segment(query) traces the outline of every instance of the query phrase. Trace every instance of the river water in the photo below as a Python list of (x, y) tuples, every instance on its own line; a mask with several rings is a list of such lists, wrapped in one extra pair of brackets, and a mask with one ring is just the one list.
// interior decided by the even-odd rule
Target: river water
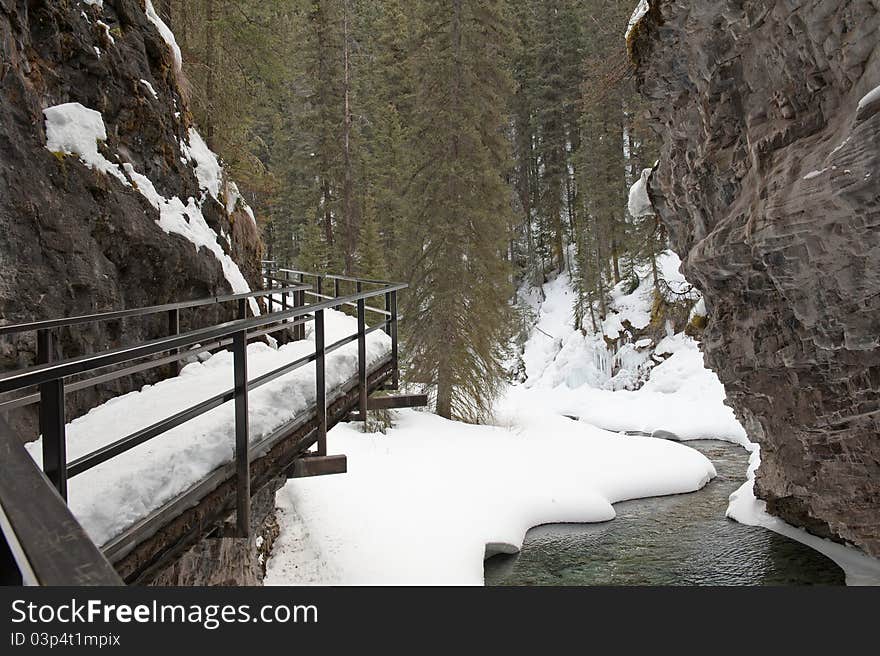
[(528, 531), (520, 554), (493, 556), (485, 561), (485, 585), (764, 585), (844, 585), (844, 573), (833, 561), (806, 546), (763, 528), (741, 525), (724, 517), (729, 495), (743, 483), (749, 456), (743, 448), (725, 442), (702, 440), (686, 443), (706, 455), (715, 465), (718, 475), (701, 490), (687, 494), (633, 500), (614, 504), (618, 516), (612, 521), (595, 524), (544, 525)]

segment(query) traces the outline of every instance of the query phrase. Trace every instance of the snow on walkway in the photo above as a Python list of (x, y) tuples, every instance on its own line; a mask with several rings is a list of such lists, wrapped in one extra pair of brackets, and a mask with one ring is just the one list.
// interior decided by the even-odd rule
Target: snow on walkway
[[(103, 544), (139, 519), (170, 500), (234, 457), (234, 402), (229, 402), (69, 480), (69, 506), (97, 545)], [(68, 460), (73, 460), (158, 421), (232, 388), (232, 353), (223, 350), (203, 361), (185, 365), (180, 375), (108, 401), (67, 425)], [(306, 365), (249, 393), (250, 440), (256, 442), (315, 403), (315, 365)], [(248, 372), (250, 380), (315, 351), (312, 324), (308, 324), (306, 339), (274, 349), (260, 342), (248, 345)], [(357, 371), (357, 343), (351, 343), (326, 356), (326, 382), (328, 391), (350, 379)], [(357, 332), (357, 319), (333, 310), (325, 310), (326, 344)], [(378, 363), (390, 350), (391, 339), (378, 330), (367, 336), (368, 367)], [(26, 446), (38, 465), (42, 459), (40, 439)]]
[(506, 552), (519, 550), (527, 530), (542, 523), (607, 521), (616, 515), (611, 503), (633, 498), (688, 492), (701, 488), (716, 474), (713, 465), (700, 453), (678, 443), (650, 438), (621, 436), (544, 412), (516, 417), (512, 427), (477, 426), (448, 421), (428, 412), (402, 411), (394, 428), (385, 435), (365, 435), (350, 425), (338, 425), (331, 433), (331, 451), (348, 455), (348, 471), (345, 475), (291, 480), (278, 494), (282, 531), (268, 563), (266, 585), (315, 584), (481, 584), (487, 544)]

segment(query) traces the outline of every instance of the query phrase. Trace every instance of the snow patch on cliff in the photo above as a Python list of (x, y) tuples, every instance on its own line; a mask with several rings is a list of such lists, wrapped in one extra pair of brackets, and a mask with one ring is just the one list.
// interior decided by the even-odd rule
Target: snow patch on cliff
[[(181, 235), (195, 245), (197, 252), (202, 246), (212, 252), (221, 265), (225, 277), (234, 293), (245, 293), (250, 291), (249, 285), (238, 266), (223, 249), (217, 240), (217, 234), (205, 221), (200, 204), (191, 196), (185, 205), (178, 197), (166, 198), (159, 194), (151, 180), (145, 176), (137, 172), (131, 164), (125, 163), (124, 168), (135, 184), (138, 190), (160, 213), (157, 223), (167, 233)], [(260, 316), (259, 306), (254, 299), (247, 299), (253, 316)]]
[(79, 103), (67, 103), (44, 109), (46, 135), (47, 139), (46, 148), (51, 152), (77, 156), (89, 168), (114, 176), (125, 185), (129, 184), (119, 167), (105, 158), (98, 150), (98, 143), (106, 141), (107, 137), (106, 128), (101, 113), (85, 107)]
[(633, 184), (629, 191), (628, 202), (628, 209), (631, 215), (636, 218), (653, 215), (656, 213), (649, 196), (647, 184), (653, 172), (653, 168), (647, 168), (642, 171), (639, 179)]
[(880, 101), (880, 85), (879, 85), (863, 96), (860, 100), (858, 104), (858, 109), (861, 109), (877, 101)]
[(158, 94), (155, 89), (150, 82), (144, 79), (140, 79), (140, 83), (150, 92), (154, 99), (158, 100), (159, 98)]
[(219, 195), (223, 174), (222, 168), (216, 154), (209, 147), (195, 128), (191, 127), (188, 134), (189, 138), (189, 143), (181, 141), (180, 146), (185, 158), (195, 163), (194, 170), (202, 190), (208, 192), (215, 200), (219, 200)]
[(234, 182), (228, 181), (226, 185), (226, 205), (227, 213), (231, 215), (239, 208), (243, 210), (248, 215), (252, 221), (256, 224), (256, 219), (252, 209), (247, 203)]
[(102, 21), (98, 20), (96, 24), (104, 31), (105, 36), (111, 44), (115, 44), (115, 39), (112, 35), (109, 25), (108, 25)]
[(145, 11), (148, 18), (158, 31), (171, 50), (172, 52), (176, 72), (180, 73), (182, 69), (182, 55), (173, 33), (156, 12), (151, 0), (146, 0), (145, 5)]
[[(44, 109), (46, 137), (46, 147), (50, 152), (77, 156), (88, 167), (114, 177), (127, 187), (131, 178), (138, 190), (161, 213), (157, 222), (165, 232), (181, 235), (193, 243), (197, 251), (204, 246), (216, 257), (233, 292), (241, 293), (250, 292), (250, 286), (236, 263), (218, 242), (218, 235), (207, 223), (202, 212), (205, 196), (200, 200), (189, 198), (186, 203), (176, 197), (166, 198), (159, 194), (151, 180), (136, 171), (129, 162), (120, 166), (107, 159), (99, 150), (99, 143), (107, 140), (106, 127), (101, 113), (75, 102), (62, 104)], [(201, 189), (218, 201), (223, 180), (223, 171), (217, 157), (208, 147), (194, 127), (189, 132), (189, 144), (180, 144), (186, 159), (195, 163), (194, 170)], [(243, 200), (234, 184), (229, 183), (236, 196), (233, 207), (240, 202), (253, 221), (253, 213)], [(248, 299), (252, 314), (258, 317), (260, 308), (254, 299)], [(147, 80), (140, 80), (155, 96), (155, 91)]]
[(649, 12), (650, 8), (649, 0), (641, 0), (633, 12), (629, 21), (625, 35), (625, 38), (628, 43), (635, 28), (645, 15)]

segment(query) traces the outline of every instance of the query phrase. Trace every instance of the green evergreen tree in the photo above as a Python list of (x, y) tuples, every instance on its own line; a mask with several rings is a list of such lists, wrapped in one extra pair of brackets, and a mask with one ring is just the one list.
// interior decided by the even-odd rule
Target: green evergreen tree
[(389, 279), (386, 262), (384, 241), (380, 232), (380, 226), (375, 213), (372, 211), (367, 213), (362, 223), (358, 244), (357, 273), (360, 277), (382, 280)]
[(441, 416), (479, 422), (489, 413), (504, 376), (502, 360), (510, 332), (509, 286), (505, 259), (510, 195), (505, 178), (510, 163), (505, 131), (508, 119), (504, 114), (511, 90), (506, 51), (510, 41), (505, 3), (499, 0), (447, 0), (421, 4), (421, 32), (415, 58), (417, 89), (414, 107), (412, 148), (416, 167), (410, 193), (412, 221), (408, 222), (409, 265), (411, 286), (406, 295), (407, 317), (406, 343), (411, 379), (436, 387), (436, 410)]
[(412, 288), (401, 294), (403, 349), (409, 367), (408, 378), (436, 389), (438, 413), (476, 421), (485, 416), (503, 378), (500, 361), (507, 344), (512, 283), (539, 285), (568, 265), (575, 292), (575, 326), (595, 329), (605, 314), (610, 288), (638, 267), (653, 266), (666, 245), (666, 233), (654, 217), (632, 218), (626, 212), (627, 187), (656, 156), (655, 141), (642, 121), (621, 36), (632, 9), (632, 0), (235, 0), (163, 1), (183, 50), (195, 119), (228, 166), (264, 227), (267, 255), (298, 267), (412, 281)]
[(308, 221), (301, 228), (301, 239), (296, 264), (299, 269), (304, 271), (322, 273), (329, 272), (330, 257), (320, 224), (316, 221)]

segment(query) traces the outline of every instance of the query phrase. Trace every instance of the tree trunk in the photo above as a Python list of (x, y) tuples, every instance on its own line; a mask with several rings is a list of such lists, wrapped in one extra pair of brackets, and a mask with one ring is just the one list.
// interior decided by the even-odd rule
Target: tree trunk
[(603, 261), (603, 257), (601, 245), (602, 236), (598, 230), (598, 221), (596, 221), (597, 226), (596, 245), (596, 264), (597, 268), (596, 272), (597, 290), (599, 295), (600, 313), (600, 317), (603, 321), (607, 315), (607, 310), (605, 300), (605, 290), (603, 278), (603, 273), (606, 265)]
[[(437, 396), (436, 413), (440, 416), (452, 420), (453, 408), (453, 375), (449, 357), (441, 357), (437, 370)], [(457, 71), (461, 65), (461, 0), (453, 0), (453, 20), (451, 28), (453, 59)], [(447, 314), (440, 320), (446, 323), (447, 329), (440, 332), (448, 353), (452, 353), (455, 348), (455, 330), (449, 323), (455, 319)], [(454, 112), (459, 106), (461, 101), (461, 75), (456, 73), (451, 81), (451, 104)], [(460, 156), (459, 147), (459, 135), (454, 133), (449, 135), (450, 161), (457, 162)], [(455, 177), (450, 175), (448, 179), (448, 193), (450, 198), (456, 198), (458, 194)], [(455, 258), (457, 264), (459, 258)]]
[(596, 319), (595, 312), (593, 305), (593, 292), (591, 289), (588, 294), (589, 309), (592, 327), (594, 333), (598, 333), (598, 328)]
[(573, 236), (575, 233), (577, 221), (576, 220), (576, 205), (575, 198), (574, 183), (571, 176), (567, 174), (565, 182), (566, 188), (567, 207), (569, 219), (569, 226)]
[(343, 133), (344, 159), (343, 201), (342, 205), (343, 223), (346, 232), (345, 239), (344, 265), (346, 275), (353, 274), (354, 255), (357, 239), (353, 203), (353, 167), (351, 151), (351, 132), (352, 122), (350, 102), (350, 92), (351, 88), (350, 71), (349, 14), (349, 1), (345, 0), (343, 7), (343, 45), (344, 67), (344, 110)]
[(659, 276), (655, 251), (653, 239), (654, 239), (653, 233), (649, 238), (649, 245), (654, 287), (656, 293), (659, 297), (660, 292)]
[(334, 243), (333, 226), (332, 228), (331, 194), (329, 180), (325, 177), (322, 183), (322, 192), (324, 212), (323, 223), (325, 237), (328, 247), (332, 247)]
[(451, 371), (446, 363), (441, 363), (438, 373), (437, 395), (436, 408), (436, 414), (447, 419), (452, 419), (452, 380)]

